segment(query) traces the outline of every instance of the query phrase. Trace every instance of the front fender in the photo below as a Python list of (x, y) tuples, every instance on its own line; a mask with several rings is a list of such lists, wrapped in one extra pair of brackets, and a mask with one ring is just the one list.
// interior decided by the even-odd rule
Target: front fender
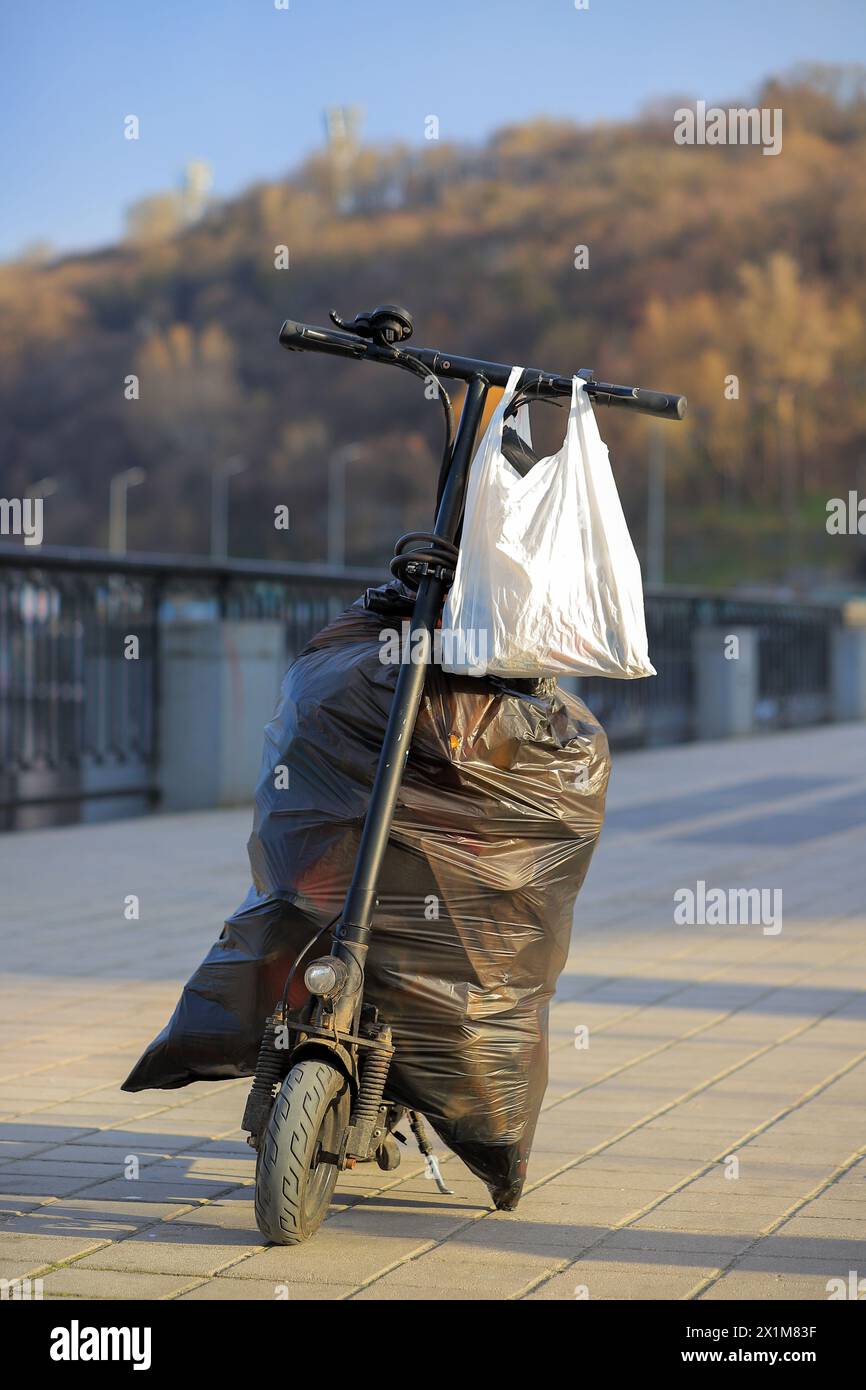
[(330, 1062), (343, 1073), (350, 1086), (353, 1102), (357, 1095), (358, 1087), (358, 1078), (356, 1062), (349, 1050), (340, 1043), (317, 1037), (304, 1039), (291, 1053), (291, 1065), (306, 1058), (311, 1057)]

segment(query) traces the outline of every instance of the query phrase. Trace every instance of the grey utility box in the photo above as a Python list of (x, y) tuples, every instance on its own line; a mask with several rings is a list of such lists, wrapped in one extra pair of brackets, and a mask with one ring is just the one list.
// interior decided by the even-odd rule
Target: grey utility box
[(284, 623), (270, 620), (222, 621), (200, 623), (183, 621), (166, 624), (161, 631), (159, 725), (161, 808), (167, 810), (189, 810), (251, 802), (262, 753), (264, 726), (272, 716), (286, 663)]
[(759, 634), (755, 628), (708, 626), (697, 628), (693, 634), (692, 652), (694, 677), (696, 736), (700, 739), (713, 739), (747, 735), (754, 731), (759, 689)]
[(866, 719), (866, 625), (861, 622), (853, 625), (834, 628), (832, 634), (831, 668), (832, 676), (832, 709), (833, 719), (841, 721)]

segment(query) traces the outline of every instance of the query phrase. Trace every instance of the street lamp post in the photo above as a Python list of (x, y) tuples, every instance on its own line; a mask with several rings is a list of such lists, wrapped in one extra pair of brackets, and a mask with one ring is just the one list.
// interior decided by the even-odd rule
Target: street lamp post
[(42, 499), (54, 495), (58, 489), (59, 485), (58, 479), (53, 476), (46, 476), (29, 485), (23, 494), (25, 499), (41, 498)]
[(361, 446), (357, 443), (350, 443), (338, 449), (329, 459), (328, 483), (327, 536), (327, 564), (337, 567), (345, 567), (346, 558), (347, 505), (346, 494), (347, 465), (361, 455)]
[(665, 468), (665, 444), (659, 423), (655, 423), (651, 426), (648, 490), (647, 547), (647, 583), (654, 586), (663, 585), (665, 578), (665, 493), (666, 489)]
[(211, 558), (224, 559), (228, 557), (229, 530), (228, 501), (229, 479), (245, 471), (247, 464), (241, 456), (233, 456), (215, 463), (212, 472), (211, 541)]
[(112, 477), (110, 481), (109, 520), (109, 551), (119, 555), (125, 555), (127, 548), (127, 500), (128, 490), (143, 483), (146, 478), (146, 471), (140, 467), (132, 467)]

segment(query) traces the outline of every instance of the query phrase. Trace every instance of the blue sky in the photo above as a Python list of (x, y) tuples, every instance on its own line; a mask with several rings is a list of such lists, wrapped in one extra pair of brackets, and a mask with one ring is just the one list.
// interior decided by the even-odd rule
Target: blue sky
[[(480, 139), (498, 126), (541, 114), (587, 121), (628, 116), (657, 94), (692, 95), (717, 103), (749, 95), (763, 77), (800, 61), (866, 62), (866, 4), (861, 0), (591, 0), (587, 11), (577, 11), (573, 0), (291, 0), (287, 11), (275, 9), (274, 0), (78, 0), (74, 3), (6, 2), (0, 23), (3, 64), (0, 104), (3, 205), (0, 256), (39, 238), (65, 249), (103, 245), (121, 233), (124, 208), (139, 197), (176, 185), (187, 159), (202, 158), (213, 164), (216, 193), (229, 196), (256, 179), (279, 176), (323, 143), (322, 108), (355, 101), (365, 107), (364, 138), (421, 142), (425, 115), (438, 115), (442, 139)], [(138, 142), (123, 139), (123, 118), (134, 112), (142, 124)]]

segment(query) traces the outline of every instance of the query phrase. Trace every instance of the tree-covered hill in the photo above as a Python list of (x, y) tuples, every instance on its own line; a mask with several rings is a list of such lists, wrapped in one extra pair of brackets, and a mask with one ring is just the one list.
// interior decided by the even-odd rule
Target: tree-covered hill
[[(768, 157), (758, 147), (682, 146), (673, 142), (673, 103), (658, 105), (634, 122), (585, 128), (552, 121), (501, 130), (483, 148), (359, 149), (348, 163), (319, 155), (291, 175), (212, 208), (191, 226), (139, 215), (129, 241), (104, 252), (47, 262), (32, 258), (0, 267), (0, 409), (4, 496), (15, 496), (45, 474), (61, 481), (45, 508), (46, 542), (105, 545), (110, 475), (135, 464), (147, 469), (147, 482), (130, 496), (129, 546), (172, 551), (207, 550), (212, 465), (243, 454), (248, 470), (232, 481), (232, 550), (241, 554), (308, 560), (324, 558), (327, 458), (339, 445), (360, 440), (362, 452), (349, 466), (349, 560), (382, 562), (399, 532), (428, 523), (440, 443), (440, 412), (406, 374), (285, 354), (276, 343), (284, 316), (324, 323), (330, 306), (348, 315), (390, 299), (407, 304), (415, 314), (417, 343), (566, 372), (589, 365), (607, 379), (686, 392), (691, 406), (687, 423), (660, 427), (607, 411), (600, 416), (636, 539), (643, 543), (649, 429), (663, 427), (667, 459), (668, 578), (693, 581), (854, 572), (863, 541), (826, 536), (824, 502), (866, 482), (866, 81), (847, 70), (814, 70), (766, 84), (756, 104), (783, 110), (783, 151)], [(559, 410), (539, 409), (538, 438), (552, 447), (563, 424)], [(290, 533), (273, 529), (273, 508), (283, 502), (292, 513)], [(138, 400), (124, 385), (137, 376)]]

